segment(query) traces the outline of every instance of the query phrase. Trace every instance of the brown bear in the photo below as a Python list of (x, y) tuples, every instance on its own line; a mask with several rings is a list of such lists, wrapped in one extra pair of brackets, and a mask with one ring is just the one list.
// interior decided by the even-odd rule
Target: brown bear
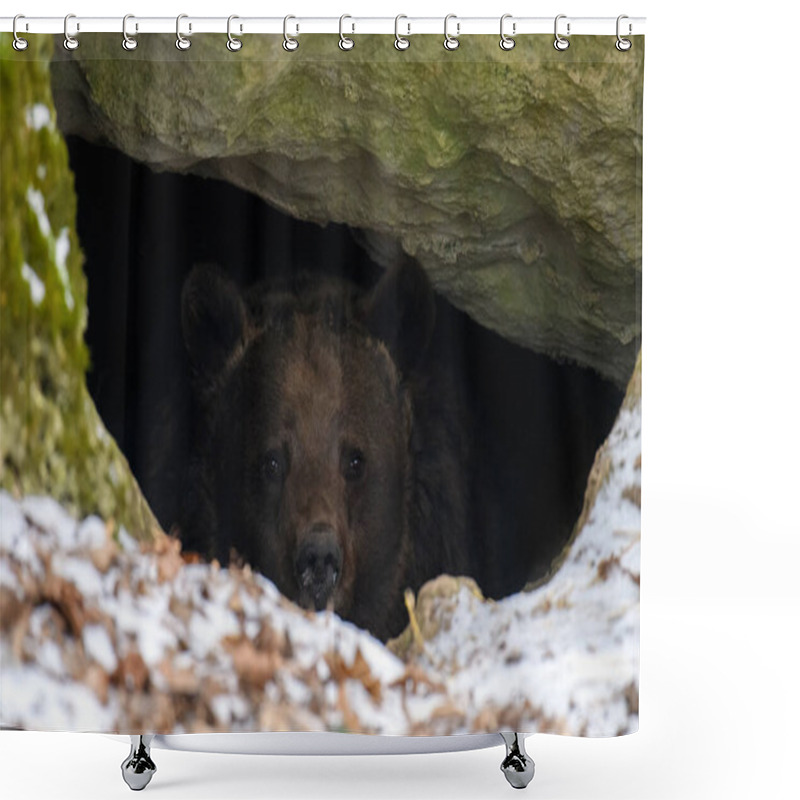
[(399, 633), (407, 623), (402, 593), (441, 573), (464, 574), (472, 572), (475, 547), (468, 540), (468, 480), (470, 451), (460, 393), (430, 345), (436, 319), (434, 294), (423, 270), (410, 259), (386, 272), (374, 287), (365, 290), (344, 279), (310, 273), (258, 284), (243, 293), (218, 267), (198, 266), (189, 274), (183, 287), (181, 321), (198, 403), (187, 492), (179, 530), (185, 546), (227, 564), (230, 549), (276, 584), (283, 594), (309, 610), (328, 608), (384, 640)]

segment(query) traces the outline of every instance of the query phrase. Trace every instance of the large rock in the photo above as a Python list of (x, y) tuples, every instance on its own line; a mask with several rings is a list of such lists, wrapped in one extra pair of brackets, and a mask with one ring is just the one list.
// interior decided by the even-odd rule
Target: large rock
[(611, 37), (579, 37), (566, 52), (556, 52), (549, 36), (521, 37), (513, 51), (501, 52), (496, 37), (464, 37), (458, 51), (445, 52), (439, 37), (416, 37), (409, 51), (398, 53), (385, 36), (359, 36), (352, 52), (341, 52), (331, 36), (306, 35), (296, 53), (285, 53), (279, 36), (248, 36), (240, 53), (228, 53), (222, 36), (199, 36), (185, 53), (176, 50), (173, 36), (149, 36), (137, 50), (123, 54), (118, 35), (91, 35), (70, 57), (59, 47), (59, 59), (76, 59), (52, 66), (61, 129), (106, 142), (155, 168), (218, 176), (255, 193), (298, 219), (342, 222), (363, 230), (363, 240), (380, 263), (387, 264), (398, 247), (418, 258), (442, 293), (481, 323), (524, 346), (591, 366), (624, 387), (633, 367), (640, 338), (641, 235), (641, 104), (644, 44), (640, 37), (629, 52), (618, 53)]
[(44, 492), (64, 503), (72, 513), (99, 513), (114, 526), (121, 525), (138, 538), (150, 539), (159, 528), (131, 473), (128, 464), (101, 421), (84, 383), (89, 357), (82, 335), (87, 321), (86, 282), (82, 269), (82, 256), (75, 232), (76, 199), (65, 144), (56, 124), (48, 68), (52, 42), (50, 37), (31, 36), (29, 50), (17, 54), (11, 47), (11, 35), (0, 35), (0, 219), (0, 486), (18, 495)]

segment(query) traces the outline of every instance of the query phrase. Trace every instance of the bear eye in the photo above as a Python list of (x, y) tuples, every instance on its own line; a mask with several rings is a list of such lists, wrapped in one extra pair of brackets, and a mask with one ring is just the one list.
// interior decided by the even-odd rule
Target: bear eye
[(344, 474), (346, 479), (352, 481), (360, 479), (363, 475), (365, 468), (365, 458), (363, 452), (357, 449), (353, 449), (345, 453), (344, 462)]
[(270, 450), (263, 456), (261, 464), (261, 471), (264, 477), (272, 481), (278, 482), (282, 480), (285, 474), (285, 460), (282, 454), (276, 450)]

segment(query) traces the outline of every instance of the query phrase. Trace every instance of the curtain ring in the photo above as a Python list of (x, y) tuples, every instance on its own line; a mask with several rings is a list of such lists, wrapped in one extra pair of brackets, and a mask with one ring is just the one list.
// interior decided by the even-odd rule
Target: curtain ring
[(289, 35), (288, 30), (288, 20), (297, 18), (291, 15), (288, 15), (284, 18), (283, 33), (284, 36), (283, 47), (287, 52), (292, 52), (299, 47), (299, 40), (296, 38)]
[(123, 17), (122, 30), (123, 37), (122, 46), (126, 51), (131, 51), (137, 48), (138, 41), (127, 33), (127, 20), (136, 18), (131, 14), (127, 14)]
[[(66, 14), (64, 21), (64, 48), (70, 51), (75, 50), (79, 45), (78, 39), (70, 35), (68, 31), (68, 24), (70, 19), (76, 18), (76, 14)], [(79, 26), (75, 29), (79, 31)]]
[(25, 19), (25, 15), (18, 14), (13, 19), (12, 29), (13, 37), (12, 47), (17, 51), (22, 51), (27, 49), (29, 43), (26, 39), (19, 37), (17, 33), (17, 21), (20, 19)]
[[(628, 15), (621, 15), (617, 18), (616, 31), (617, 40), (615, 46), (620, 51), (627, 51), (632, 47), (632, 43), (630, 39), (622, 38), (620, 34), (620, 22), (624, 19), (629, 19)], [(629, 35), (631, 31), (631, 27), (629, 23)]]
[[(394, 47), (399, 51), (403, 51), (409, 48), (410, 44), (410, 39), (400, 36), (399, 31), (399, 23), (400, 19), (407, 19), (406, 15), (402, 14), (395, 17), (395, 38)], [(409, 26), (409, 34), (410, 32), (410, 24)]]
[[(183, 18), (188, 18), (188, 14), (179, 14), (176, 19), (176, 46), (179, 50), (184, 51), (188, 49), (191, 45), (191, 41), (180, 32), (180, 23)], [(190, 29), (191, 31), (191, 24)]]
[(226, 45), (230, 52), (238, 52), (242, 47), (242, 41), (231, 34), (231, 22), (235, 19), (239, 19), (239, 17), (235, 15), (231, 15), (228, 19), (227, 28), (227, 32), (228, 40)]
[(354, 40), (348, 37), (345, 37), (343, 33), (343, 24), (345, 19), (352, 19), (351, 15), (345, 14), (340, 17), (339, 24), (339, 36), (340, 34), (339, 47), (344, 51), (350, 51), (354, 46)]
[(460, 43), (457, 37), (458, 35), (458, 23), (457, 26), (457, 34), (455, 37), (450, 35), (448, 32), (448, 23), (450, 19), (457, 18), (457, 14), (449, 14), (445, 17), (444, 26), (444, 46), (446, 50), (452, 51), (458, 48)]
[[(504, 23), (506, 19), (512, 18), (512, 14), (503, 14), (500, 20), (500, 41), (499, 45), (502, 50), (507, 51), (513, 49), (515, 45), (515, 40), (504, 33)], [(512, 25), (512, 33), (515, 33), (515, 22)]]
[[(563, 14), (558, 14), (555, 19), (554, 30), (555, 35), (554, 46), (556, 50), (563, 51), (567, 49), (570, 43), (567, 39), (560, 36), (558, 30), (558, 20), (567, 18), (567, 15)], [(567, 37), (570, 33), (570, 23), (567, 23)]]

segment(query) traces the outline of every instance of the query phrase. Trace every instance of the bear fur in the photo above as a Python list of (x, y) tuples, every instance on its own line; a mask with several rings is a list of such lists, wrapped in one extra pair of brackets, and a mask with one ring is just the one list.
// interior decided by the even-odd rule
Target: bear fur
[(474, 574), (477, 551), (469, 536), (469, 445), (463, 391), (431, 340), (436, 323), (435, 298), (425, 273), (410, 259), (389, 270), (369, 291), (340, 278), (305, 272), (279, 281), (258, 283), (244, 293), (217, 267), (196, 266), (187, 277), (182, 294), (181, 324), (191, 366), (196, 404), (192, 455), (179, 530), (184, 546), (227, 565), (231, 550), (275, 583), (283, 594), (308, 609), (328, 608), (385, 641), (407, 625), (402, 592), (440, 574)]

